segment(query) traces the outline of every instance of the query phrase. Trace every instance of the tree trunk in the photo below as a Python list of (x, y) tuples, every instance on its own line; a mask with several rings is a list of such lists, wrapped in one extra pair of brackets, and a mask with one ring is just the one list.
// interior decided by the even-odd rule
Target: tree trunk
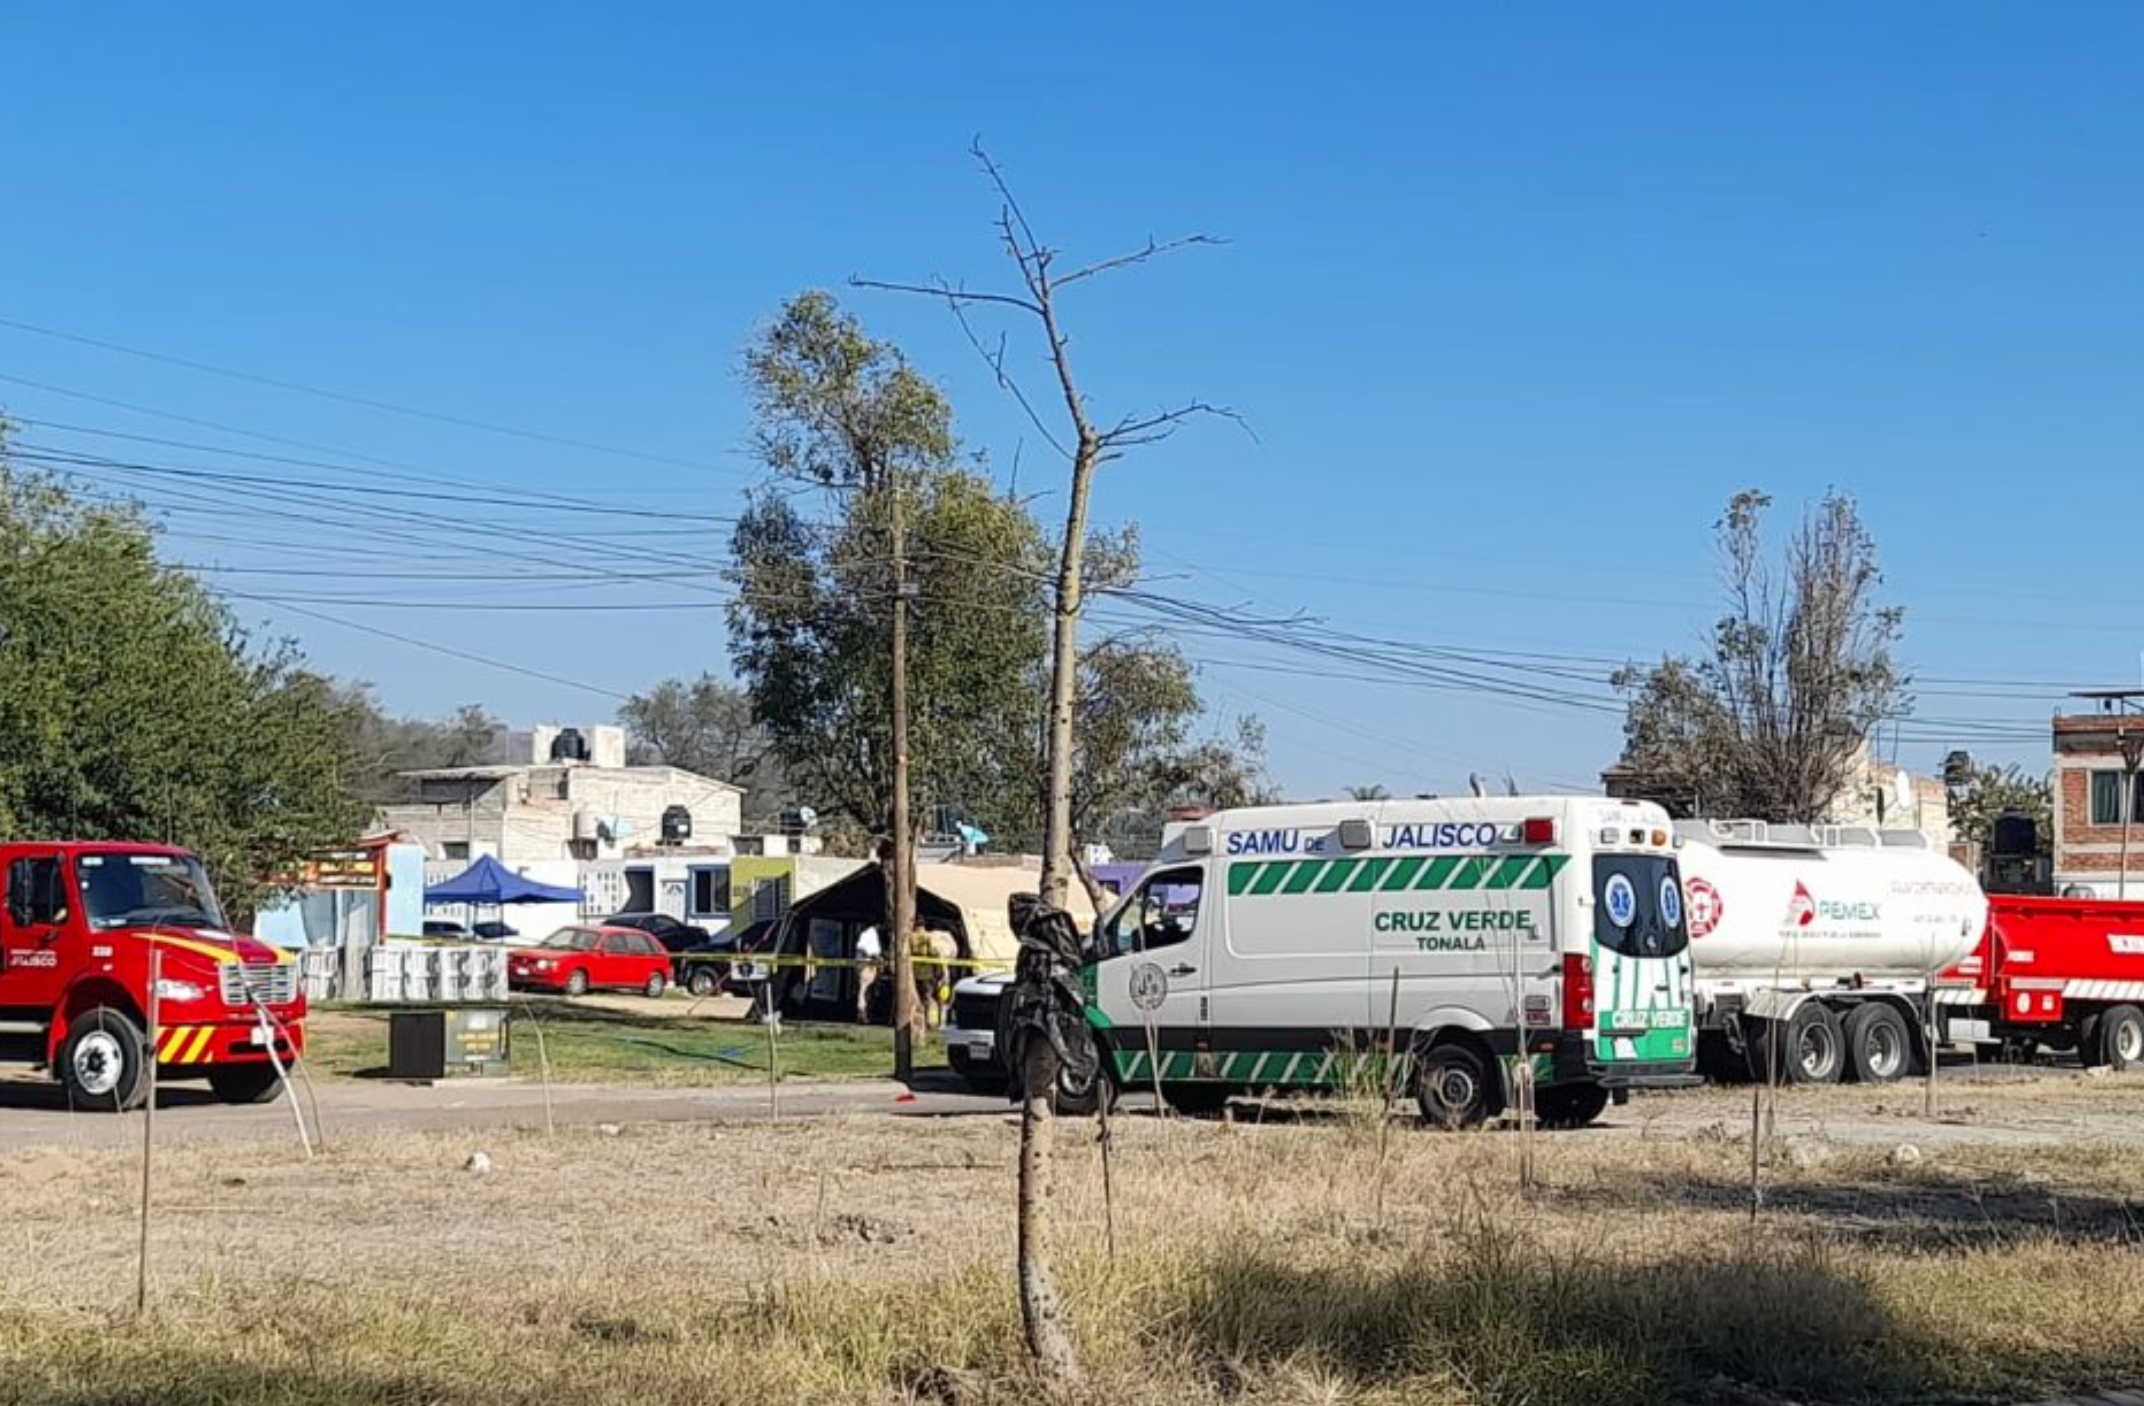
[(1052, 906), (1064, 908), (1072, 875), (1072, 784), (1074, 709), (1077, 687), (1079, 621), (1083, 603), (1083, 559), (1092, 475), (1099, 456), (1099, 445), (1083, 432), (1073, 462), (1068, 513), (1055, 598), (1047, 742), (1048, 775), (1041, 884), (1041, 899)]
[(1026, 1341), (1030, 1354), (1056, 1382), (1077, 1387), (1085, 1380), (1066, 1323), (1066, 1313), (1048, 1267), (1046, 1214), (1054, 1138), (1053, 1088), (1057, 1077), (1057, 1055), (1047, 1039), (1038, 1035), (1024, 1042), (1025, 1049), (1017, 1205), (1017, 1255), (1019, 1291)]

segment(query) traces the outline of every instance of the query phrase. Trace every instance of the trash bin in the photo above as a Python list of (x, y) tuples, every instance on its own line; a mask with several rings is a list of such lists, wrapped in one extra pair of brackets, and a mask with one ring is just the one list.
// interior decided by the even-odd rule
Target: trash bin
[(457, 1076), (497, 1077), (509, 1072), (509, 1052), (506, 1009), (497, 1007), (457, 1007), (448, 1009), (396, 1010), (389, 1017), (389, 1076), (396, 1079), (433, 1080)]

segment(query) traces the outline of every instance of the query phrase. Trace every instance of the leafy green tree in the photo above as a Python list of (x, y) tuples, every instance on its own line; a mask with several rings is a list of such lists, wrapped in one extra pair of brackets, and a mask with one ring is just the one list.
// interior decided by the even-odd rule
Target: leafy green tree
[[(807, 521), (787, 495), (767, 492), (755, 500), (736, 530), (734, 545), (739, 598), (732, 610), (733, 663), (799, 797), (825, 811), (842, 814), (875, 836), (886, 833), (891, 785), (890, 669), (885, 616), (890, 587), (879, 498), (844, 496), (829, 521)], [(914, 600), (910, 642), (911, 752), (916, 792), (927, 804), (958, 804), (992, 834), (1017, 829), (1026, 801), (1039, 707), (1032, 680), (1044, 643), (1036, 583), (1023, 569), (1045, 559), (1041, 533), (1022, 507), (972, 474), (946, 469), (922, 477), (909, 488)]]
[(350, 788), (365, 802), (379, 807), (405, 798), (408, 787), (401, 774), (409, 771), (470, 766), (493, 760), (505, 726), (479, 705), (464, 705), (443, 720), (389, 715), (379, 704), (371, 684), (344, 682), (337, 687), (335, 697), (355, 759)]
[(1760, 520), (1771, 499), (1750, 490), (1733, 497), (1717, 529), (1726, 566), (1727, 610), (1716, 626), (1712, 652), (1699, 660), (1668, 658), (1652, 669), (1619, 670), (1614, 682), (1629, 698), (1621, 767), (1629, 793), (1659, 800), (1677, 812), (1814, 822), (1823, 820), (1849, 785), (1866, 740), (1877, 723), (1900, 714), (1911, 700), (1891, 652), (1901, 632), (1902, 611), (1875, 602), (1881, 580), (1874, 543), (1850, 498), (1831, 493), (1804, 515), (1776, 569), (1764, 546)]
[(628, 736), (628, 760), (636, 764), (667, 764), (743, 787), (742, 820), (748, 829), (768, 829), (791, 802), (788, 787), (770, 732), (753, 719), (751, 698), (745, 690), (704, 674), (693, 680), (667, 679), (621, 706), (620, 717)]
[(1954, 839), (1985, 846), (1992, 841), (1994, 820), (2013, 811), (2036, 821), (2038, 846), (2042, 853), (2052, 852), (2052, 789), (2046, 778), (2029, 776), (2015, 765), (1997, 767), (1975, 766), (1950, 784), (1949, 813)]
[(255, 647), (216, 597), (193, 578), (158, 561), (151, 532), (138, 512), (83, 503), (48, 478), (11, 471), (0, 453), (0, 836), (169, 840), (201, 853), (234, 911), (243, 916), (306, 856), (356, 837), (368, 812), (349, 787), (356, 765), (342, 696), (286, 646)]

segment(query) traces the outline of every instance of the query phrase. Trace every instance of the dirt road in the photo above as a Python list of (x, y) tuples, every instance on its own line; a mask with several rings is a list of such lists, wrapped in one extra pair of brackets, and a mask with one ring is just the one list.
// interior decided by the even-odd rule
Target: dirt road
[[(1938, 1085), (1935, 1117), (1926, 1117), (1922, 1085), (1782, 1090), (1773, 1124), (1778, 1135), (1862, 1146), (2028, 1145), (2075, 1140), (2144, 1145), (2144, 1076), (2096, 1076), (2059, 1068), (1948, 1069)], [(458, 1080), (427, 1086), (335, 1077), (316, 1081), (317, 1104), (300, 1104), (328, 1133), (433, 1132), (488, 1128), (542, 1129), (547, 1119), (544, 1089), (528, 1080)], [(770, 1115), (767, 1089), (753, 1084), (700, 1088), (577, 1084), (553, 1087), (549, 1116), (560, 1127), (763, 1121)], [(998, 1117), (1009, 1111), (1003, 1099), (972, 1094), (948, 1074), (925, 1078), (913, 1094), (886, 1080), (784, 1084), (778, 1112), (783, 1119), (862, 1115), (915, 1118)], [(57, 1090), (40, 1085), (0, 1084), (0, 1153), (40, 1147), (86, 1149), (138, 1145), (139, 1118), (71, 1112)], [(1751, 1100), (1748, 1089), (1714, 1089), (1640, 1097), (1610, 1112), (1585, 1138), (1734, 1138), (1747, 1133)], [(180, 1086), (162, 1094), (156, 1134), (160, 1141), (296, 1139), (289, 1103), (237, 1108), (216, 1103), (202, 1090)], [(1332, 1116), (1322, 1104), (1237, 1104), (1237, 1121), (1315, 1121)], [(1128, 1112), (1144, 1112), (1151, 1099), (1127, 1099)]]

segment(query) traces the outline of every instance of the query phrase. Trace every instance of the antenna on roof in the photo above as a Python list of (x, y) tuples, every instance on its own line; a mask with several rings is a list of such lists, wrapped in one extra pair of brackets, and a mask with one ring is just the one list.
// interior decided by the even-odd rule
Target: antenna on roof
[(1468, 781), (1471, 794), (1477, 798), (1485, 798), (1488, 794), (1488, 789), (1485, 781), (1479, 773), (1470, 773)]

